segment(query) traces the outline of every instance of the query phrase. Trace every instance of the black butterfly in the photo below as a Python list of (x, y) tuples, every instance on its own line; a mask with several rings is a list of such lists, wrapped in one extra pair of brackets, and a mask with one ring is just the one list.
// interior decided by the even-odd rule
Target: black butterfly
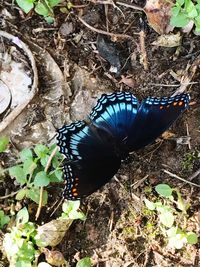
[(88, 122), (84, 121), (78, 121), (69, 125), (65, 125), (59, 129), (57, 138), (60, 151), (65, 155), (67, 162), (64, 166), (64, 176), (66, 180), (66, 186), (64, 192), (64, 198), (74, 200), (92, 193), (108, 182), (117, 172), (121, 164), (121, 160), (127, 157), (130, 152), (141, 148), (151, 143), (171, 125), (188, 106), (190, 98), (188, 94), (180, 94), (173, 97), (164, 97), (160, 98), (154, 97), (148, 97), (140, 104), (135, 96), (127, 92), (118, 92), (110, 94), (103, 94), (90, 114)]

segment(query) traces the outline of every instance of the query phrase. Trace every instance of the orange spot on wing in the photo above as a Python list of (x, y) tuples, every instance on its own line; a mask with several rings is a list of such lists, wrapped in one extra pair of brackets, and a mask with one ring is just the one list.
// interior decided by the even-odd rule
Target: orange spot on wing
[(73, 193), (77, 191), (76, 187), (75, 189), (74, 187), (72, 190)]
[(173, 106), (175, 106), (179, 103), (175, 102), (174, 101)]
[(160, 106), (160, 110), (161, 110), (165, 107), (162, 106)]
[(78, 193), (77, 192), (73, 192), (73, 196), (78, 196)]
[(183, 104), (183, 101), (181, 101), (177, 104), (180, 106), (184, 105)]

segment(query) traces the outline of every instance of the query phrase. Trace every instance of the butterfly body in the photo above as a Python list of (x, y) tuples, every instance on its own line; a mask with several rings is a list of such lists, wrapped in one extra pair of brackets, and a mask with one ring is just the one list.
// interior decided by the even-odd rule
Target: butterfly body
[(162, 97), (164, 98), (149, 97), (140, 104), (136, 98), (131, 93), (123, 92), (108, 94), (103, 94), (92, 111), (89, 116), (89, 122), (84, 121), (80, 121), (64, 126), (58, 130), (58, 144), (61, 153), (65, 155), (67, 161), (64, 166), (64, 174), (66, 182), (66, 186), (64, 192), (64, 197), (73, 200), (91, 194), (110, 180), (118, 170), (121, 164), (121, 160), (126, 158), (130, 152), (137, 150), (151, 143), (171, 125), (188, 106), (189, 98), (189, 94), (181, 94), (174, 97)]

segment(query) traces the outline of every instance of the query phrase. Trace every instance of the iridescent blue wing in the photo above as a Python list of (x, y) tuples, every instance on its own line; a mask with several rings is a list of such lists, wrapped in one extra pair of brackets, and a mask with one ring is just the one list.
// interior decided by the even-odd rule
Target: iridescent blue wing
[(83, 121), (79, 121), (65, 126), (58, 130), (58, 134), (57, 139), (60, 152), (64, 154), (67, 162), (64, 165), (64, 176), (66, 183), (64, 194), (64, 198), (74, 200), (92, 193), (109, 181), (119, 169), (122, 160), (116, 155), (113, 148), (115, 147), (115, 141), (107, 132), (92, 125), (88, 125)]
[(138, 107), (138, 102), (135, 96), (130, 93), (126, 92), (117, 92), (110, 94), (103, 94), (97, 102), (96, 106), (92, 110), (91, 115), (90, 113), (90, 118), (93, 124), (97, 127), (101, 128), (110, 133), (118, 142), (119, 144), (123, 139), (127, 137), (130, 132), (130, 127), (134, 122)]
[(149, 97), (142, 102), (138, 110), (137, 114), (129, 132), (128, 137), (124, 142), (125, 145), (129, 151), (133, 151), (141, 148), (151, 143), (167, 129), (168, 129), (173, 122), (179, 117), (184, 110), (188, 108), (189, 101), (190, 99), (189, 94), (180, 94), (173, 97), (164, 97), (160, 98), (154, 97)]

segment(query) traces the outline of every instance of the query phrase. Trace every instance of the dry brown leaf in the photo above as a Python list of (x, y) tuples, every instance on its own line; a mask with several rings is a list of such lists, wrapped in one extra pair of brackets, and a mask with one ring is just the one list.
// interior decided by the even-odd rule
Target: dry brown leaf
[(134, 79), (130, 77), (126, 77), (122, 75), (121, 76), (121, 81), (120, 79), (119, 84), (123, 83), (131, 88), (134, 88), (135, 87), (135, 83)]
[(35, 238), (38, 246), (42, 246), (44, 247), (49, 246), (53, 247), (59, 244), (63, 238), (73, 221), (74, 220), (70, 220), (58, 218), (59, 219), (53, 220), (43, 225), (38, 227), (37, 232), (37, 234)]
[(162, 138), (167, 140), (168, 139), (169, 139), (175, 136), (175, 134), (169, 131), (165, 131), (162, 135)]
[(67, 267), (69, 266), (68, 262), (66, 262), (64, 257), (62, 253), (59, 251), (51, 251), (46, 248), (42, 248), (41, 250), (45, 255), (46, 261), (50, 264), (54, 266), (60, 267), (61, 266), (67, 266)]
[(175, 47), (180, 46), (182, 37), (179, 32), (176, 34), (172, 34), (162, 35), (157, 38), (157, 40), (156, 40), (151, 44), (153, 45), (167, 47)]
[(172, 1), (160, 0), (147, 0), (144, 9), (145, 12), (149, 23), (152, 28), (158, 33), (160, 34), (164, 34), (168, 33), (173, 29), (171, 25), (169, 24), (171, 16), (171, 8), (173, 4)]

